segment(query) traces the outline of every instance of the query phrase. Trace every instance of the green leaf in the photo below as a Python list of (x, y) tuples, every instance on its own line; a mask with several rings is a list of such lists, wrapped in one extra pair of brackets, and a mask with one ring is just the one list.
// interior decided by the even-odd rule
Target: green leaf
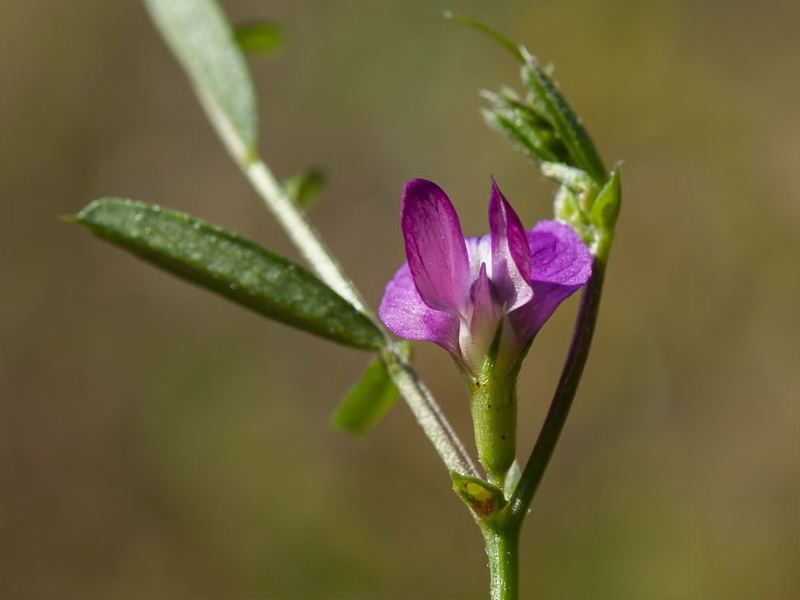
[(608, 178), (604, 165), (590, 137), (582, 125), (581, 121), (573, 111), (556, 85), (532, 55), (528, 55), (526, 62), (522, 70), (523, 79), (531, 91), (534, 97), (534, 104), (539, 103), (541, 107), (548, 116), (558, 136), (569, 152), (576, 164), (588, 173), (599, 185), (603, 185)]
[(610, 179), (598, 195), (591, 209), (591, 221), (595, 231), (595, 242), (592, 248), (593, 253), (603, 261), (607, 260), (621, 206), (621, 176), (619, 167), (613, 171)]
[(241, 49), (247, 53), (269, 54), (277, 52), (283, 47), (285, 40), (285, 30), (277, 24), (266, 22), (248, 23), (234, 26), (234, 33), (236, 41)]
[(144, 0), (153, 20), (173, 52), (187, 73), (210, 118), (224, 136), (232, 134), (239, 154), (246, 156), (254, 154), (257, 140), (258, 126), (257, 104), (255, 92), (243, 54), (237, 43), (232, 29), (222, 10), (214, 0)]
[(364, 435), (378, 422), (395, 403), (398, 398), (399, 392), (389, 377), (386, 367), (381, 358), (375, 358), (368, 365), (362, 377), (350, 390), (334, 413), (332, 423), (337, 427), (355, 435)]
[(93, 202), (71, 220), (83, 225), (92, 233), (137, 255), (141, 258), (184, 279), (210, 290), (272, 319), (348, 346), (376, 350), (384, 346), (383, 335), (373, 322), (304, 268), (248, 239), (186, 214), (126, 199), (108, 198)]
[(539, 162), (555, 161), (559, 159), (545, 143), (537, 130), (531, 127), (503, 109), (495, 109), (482, 111), (485, 122), (492, 128), (504, 135), (527, 156)]
[(284, 188), (289, 197), (301, 208), (306, 209), (315, 203), (321, 195), (326, 183), (326, 177), (324, 172), (320, 169), (309, 169), (298, 174), (284, 181)]
[(575, 193), (580, 194), (594, 189), (594, 182), (588, 174), (583, 170), (560, 163), (548, 162), (543, 162), (539, 165), (543, 175), (560, 183), (568, 188)]
[(620, 211), (621, 201), (621, 184), (620, 169), (618, 168), (613, 171), (610, 179), (599, 193), (591, 209), (591, 220), (593, 225), (597, 228), (604, 231), (613, 232)]

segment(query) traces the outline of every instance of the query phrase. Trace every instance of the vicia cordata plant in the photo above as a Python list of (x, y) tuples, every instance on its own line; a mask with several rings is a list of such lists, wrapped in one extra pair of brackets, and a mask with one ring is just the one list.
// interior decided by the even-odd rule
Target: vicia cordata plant
[[(492, 600), (518, 599), (518, 541), (523, 522), (564, 425), (589, 353), (621, 195), (619, 169), (608, 172), (586, 131), (545, 69), (532, 55), (481, 24), (464, 17), (449, 15), (490, 35), (507, 48), (520, 63), (523, 95), (506, 88), (485, 95), (491, 105), (484, 112), (485, 120), (534, 161), (544, 175), (558, 183), (553, 218), (526, 229), (493, 179), (489, 196), (487, 236), (464, 238), (456, 211), (444, 191), (431, 181), (413, 178), (402, 191), (401, 220), (407, 259), (387, 286), (377, 318), (308, 221), (304, 209), (322, 185), (320, 173), (311, 171), (280, 181), (257, 153), (257, 102), (243, 51), (270, 50), (280, 39), (280, 29), (267, 25), (233, 29), (214, 0), (143, 0), (153, 20), (187, 74), (209, 118), (235, 162), (303, 256), (310, 270), (248, 239), (184, 213), (126, 199), (106, 198), (95, 201), (71, 219), (96, 235), (164, 269), (275, 320), (347, 346), (367, 350), (376, 356), (333, 416), (336, 425), (356, 433), (365, 433), (401, 394), (445, 464), (457, 494), (465, 501), (483, 534), (489, 561)], [(537, 333), (562, 301), (582, 287), (583, 292), (566, 360), (539, 436), (523, 469), (518, 466), (516, 444), (517, 374)], [(406, 339), (432, 341), (449, 352), (467, 383), (480, 470), (411, 365), (409, 342), (394, 342), (388, 331)]]

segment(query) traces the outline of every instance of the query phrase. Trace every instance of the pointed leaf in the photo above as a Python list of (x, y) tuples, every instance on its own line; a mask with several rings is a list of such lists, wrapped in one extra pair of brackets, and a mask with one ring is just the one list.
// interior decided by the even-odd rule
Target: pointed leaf
[(620, 210), (621, 198), (621, 181), (619, 167), (612, 172), (611, 178), (605, 186), (599, 193), (591, 210), (591, 216), (592, 224), (600, 230), (613, 233)]
[(241, 50), (237, 43), (232, 29), (222, 10), (214, 0), (143, 0), (155, 23), (173, 52), (187, 73), (204, 106), (218, 129), (234, 138), (240, 154), (249, 155), (254, 152), (257, 139), (258, 120), (256, 96), (247, 66)]
[(206, 288), (272, 319), (348, 346), (376, 350), (384, 345), (382, 333), (371, 320), (302, 267), (248, 239), (186, 214), (126, 199), (107, 198), (93, 202), (72, 219), (96, 235), (137, 255), (141, 258), (182, 278)]
[(398, 398), (398, 391), (388, 375), (385, 365), (379, 358), (375, 358), (368, 365), (362, 377), (349, 391), (332, 416), (332, 422), (336, 427), (355, 435), (364, 435), (374, 426), (395, 403)]
[(591, 209), (591, 221), (595, 231), (595, 242), (592, 246), (592, 252), (602, 260), (607, 260), (614, 234), (615, 228), (621, 205), (621, 179), (619, 166), (612, 172), (611, 177), (604, 188), (600, 192)]
[(593, 188), (595, 183), (586, 172), (578, 168), (568, 166), (562, 163), (547, 162), (543, 162), (539, 165), (543, 175), (556, 181), (562, 184), (577, 194), (581, 194)]
[(537, 130), (527, 125), (504, 110), (499, 109), (483, 110), (482, 114), (487, 125), (504, 135), (524, 153), (529, 157), (540, 162), (550, 162), (560, 160), (543, 141)]
[(466, 16), (454, 13), (448, 10), (443, 13), (445, 18), (459, 22), (469, 26), (483, 33), (497, 42), (507, 50), (521, 62), (524, 62), (524, 56), (520, 48), (497, 31), (493, 29), (481, 22)]
[(502, 88), (499, 93), (482, 92), (482, 96), (491, 102), (493, 107), (487, 111), (483, 111), (485, 121), (491, 127), (504, 134), (530, 157), (537, 161), (548, 162), (569, 162), (569, 155), (546, 116), (537, 112), (533, 104), (528, 105), (520, 101), (513, 90)]
[(592, 140), (556, 85), (532, 55), (527, 57), (526, 63), (522, 70), (523, 79), (533, 94), (535, 101), (541, 103), (541, 107), (548, 116), (557, 134), (578, 165), (589, 174), (600, 185), (604, 184), (608, 178), (605, 168)]
[[(381, 359), (376, 357), (368, 365), (361, 379), (352, 387), (335, 412), (332, 418), (332, 423), (337, 427), (355, 435), (365, 435), (382, 418), (395, 403), (399, 396), (399, 392), (390, 378), (386, 365)], [(410, 359), (412, 345), (408, 342), (401, 342), (398, 346), (398, 350), (406, 359)]]

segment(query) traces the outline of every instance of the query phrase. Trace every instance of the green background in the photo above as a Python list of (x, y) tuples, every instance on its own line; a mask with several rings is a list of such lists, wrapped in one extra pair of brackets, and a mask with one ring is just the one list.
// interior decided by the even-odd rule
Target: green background
[[(281, 177), (315, 164), (327, 168), (331, 185), (311, 216), (373, 307), (403, 257), (398, 215), (400, 189), (413, 176), (434, 179), (452, 196), (467, 235), (483, 234), (491, 173), (528, 227), (551, 214), (552, 185), (480, 119), (478, 89), (518, 83), (514, 61), (486, 38), (440, 17), (446, 7), (486, 21), (557, 67), (554, 75), (587, 125), (608, 164), (624, 159), (624, 202), (592, 357), (569, 423), (525, 528), (522, 561), (523, 597), (556, 600), (792, 600), (800, 598), (800, 290), (798, 232), (800, 221), (800, 4), (792, 0), (585, 1), (231, 0), (223, 4), (234, 20), (269, 18), (287, 25), (291, 37), (283, 55), (252, 59), (262, 113), (260, 149)], [(365, 440), (354, 440), (328, 428), (329, 415), (370, 357), (288, 329), (164, 275), (57, 219), (104, 195), (124, 196), (186, 210), (298, 258), (214, 137), (182, 73), (134, 0), (0, 0), (0, 274), (0, 597), (18, 599), (82, 598), (483, 599), (489, 587), (480, 535), (408, 410), (400, 404)], [(527, 455), (557, 377), (576, 306), (571, 300), (539, 335), (521, 380), (520, 452)], [(447, 353), (424, 343), (417, 348), (417, 364), (460, 432), (470, 437), (466, 393)]]

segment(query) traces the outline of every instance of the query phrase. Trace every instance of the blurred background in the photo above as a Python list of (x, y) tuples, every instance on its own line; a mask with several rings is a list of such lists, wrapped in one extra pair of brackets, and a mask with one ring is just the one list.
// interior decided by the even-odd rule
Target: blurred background
[[(607, 1), (227, 0), (222, 3), (233, 20), (270, 19), (286, 25), (290, 38), (283, 54), (251, 59), (262, 110), (261, 149), (281, 177), (314, 165), (326, 168), (330, 185), (311, 216), (373, 307), (404, 256), (397, 213), (402, 184), (414, 176), (435, 179), (455, 200), (466, 235), (484, 234), (491, 173), (529, 226), (550, 215), (553, 186), (480, 119), (478, 90), (519, 85), (514, 60), (488, 39), (440, 17), (445, 7), (484, 20), (556, 66), (555, 77), (587, 125), (608, 164), (624, 159), (624, 203), (592, 355), (569, 423), (525, 528), (522, 552), (523, 597), (556, 600), (791, 600), (800, 598), (800, 292), (798, 228), (800, 221), (800, 4), (794, 0)], [(137, 0), (0, 0), (0, 269), (0, 597), (14, 599), (87, 598), (462, 599), (487, 597), (488, 579), (480, 536), (434, 452), (402, 403), (364, 440), (355, 440), (328, 427), (331, 412), (370, 357), (281, 326), (183, 283), (58, 220), (104, 194), (128, 197), (178, 208), (245, 234), (292, 257), (297, 256), (219, 144), (178, 68)], [(573, 298), (538, 336), (521, 379), (520, 455), (529, 453), (560, 369), (576, 305)], [(465, 390), (447, 353), (421, 343), (415, 361), (459, 431), (471, 438)]]

